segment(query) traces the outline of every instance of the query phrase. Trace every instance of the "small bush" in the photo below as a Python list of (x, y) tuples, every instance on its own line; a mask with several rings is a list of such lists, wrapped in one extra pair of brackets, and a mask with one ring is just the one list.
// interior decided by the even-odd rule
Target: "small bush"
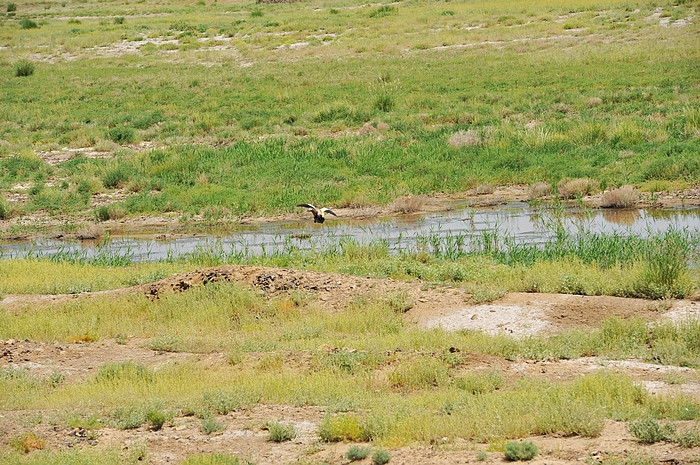
[(223, 431), (225, 427), (222, 423), (218, 421), (212, 416), (209, 416), (202, 419), (201, 426), (201, 431), (208, 435), (219, 431)]
[(271, 422), (265, 425), (265, 426), (269, 433), (269, 440), (273, 442), (283, 442), (288, 441), (296, 437), (296, 432), (293, 425), (281, 423), (282, 422)]
[(115, 17), (113, 21), (114, 23), (115, 24), (120, 25), (124, 23), (125, 19), (124, 17)]
[(542, 198), (548, 196), (552, 194), (553, 190), (552, 186), (548, 183), (544, 182), (539, 182), (534, 184), (529, 187), (529, 199), (537, 199)]
[(251, 11), (251, 17), (262, 17), (264, 13), (263, 12), (263, 11), (259, 9), (255, 9)]
[(600, 189), (598, 182), (587, 178), (577, 178), (579, 179), (567, 180), (563, 180), (559, 182), (558, 187), (559, 197), (563, 199), (571, 199), (588, 195), (598, 192)]
[(112, 129), (108, 132), (107, 137), (114, 142), (118, 144), (126, 144), (134, 142), (135, 138), (135, 134), (134, 129), (126, 126), (119, 126)]
[(29, 76), (33, 74), (35, 70), (35, 66), (31, 61), (27, 60), (19, 60), (15, 65), (15, 76), (20, 77), (25, 77)]
[(146, 420), (143, 410), (133, 407), (121, 407), (116, 409), (112, 412), (112, 416), (115, 420), (115, 426), (119, 429), (127, 430), (139, 428)]
[(329, 442), (349, 441), (362, 442), (368, 440), (367, 434), (360, 420), (356, 415), (350, 414), (342, 414), (335, 416), (326, 416), (319, 427), (319, 436), (322, 441)]
[(506, 460), (515, 461), (521, 460), (524, 461), (530, 460), (538, 454), (538, 447), (531, 441), (515, 442), (517, 441), (509, 441), (506, 445), (504, 451)]
[(346, 458), (350, 461), (354, 461), (361, 460), (370, 455), (371, 449), (370, 447), (366, 447), (354, 445), (349, 448), (346, 454)]
[(629, 432), (641, 443), (652, 444), (662, 441), (670, 440), (673, 438), (675, 431), (674, 425), (670, 424), (663, 426), (653, 419), (641, 419), (630, 423), (628, 427)]
[(31, 29), (38, 28), (38, 24), (35, 22), (29, 19), (26, 18), (21, 21), (20, 20), (20, 25), (21, 29)]
[(700, 431), (687, 430), (682, 432), (677, 433), (672, 439), (675, 443), (684, 448), (700, 447)]
[(118, 219), (124, 217), (126, 213), (122, 207), (117, 205), (105, 205), (98, 208), (95, 212), (96, 218), (100, 221), (106, 221), (112, 219)]
[(152, 430), (156, 431), (161, 429), (166, 420), (166, 416), (162, 412), (155, 410), (151, 410), (146, 413), (146, 420), (151, 426)]
[(387, 451), (382, 449), (377, 449), (372, 455), (372, 463), (375, 465), (383, 465), (389, 462), (391, 458), (391, 454)]
[(478, 451), (476, 455), (476, 460), (479, 461), (485, 461), (488, 456), (488, 454), (484, 451)]
[(632, 186), (627, 185), (622, 187), (604, 192), (601, 201), (601, 207), (606, 208), (627, 208), (633, 206), (639, 198), (639, 192)]
[(9, 12), (15, 12), (17, 8), (16, 4), (14, 3), (9, 3), (8, 2), (6, 11)]

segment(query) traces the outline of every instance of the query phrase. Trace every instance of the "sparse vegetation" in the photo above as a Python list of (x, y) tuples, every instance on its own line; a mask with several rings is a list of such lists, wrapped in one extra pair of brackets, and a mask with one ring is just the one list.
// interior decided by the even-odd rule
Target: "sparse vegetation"
[(371, 452), (371, 448), (363, 446), (353, 445), (348, 450), (346, 454), (346, 458), (351, 462), (361, 460), (369, 456)]
[(277, 421), (267, 422), (262, 426), (269, 432), (269, 440), (273, 442), (283, 442), (288, 441), (296, 437), (296, 433), (295, 429), (293, 425)]
[(675, 427), (671, 424), (662, 425), (654, 419), (641, 419), (631, 422), (629, 425), (629, 432), (640, 442), (648, 444), (653, 444), (662, 441), (670, 440), (675, 435)]
[(531, 441), (509, 441), (505, 446), (504, 452), (506, 460), (515, 461), (527, 461), (533, 459), (538, 453), (538, 447)]
[(391, 454), (387, 451), (382, 449), (376, 449), (372, 454), (372, 461), (373, 465), (383, 465), (389, 462), (391, 458)]
[(201, 420), (201, 431), (206, 434), (209, 435), (213, 433), (223, 431), (225, 428), (224, 424), (218, 421), (215, 417), (211, 416), (207, 416)]
[(10, 442), (11, 446), (16, 450), (22, 453), (27, 454), (33, 451), (42, 449), (45, 447), (46, 441), (36, 436), (36, 434), (29, 432), (31, 433), (23, 433), (20, 437), (12, 439)]
[[(321, 228), (275, 240), (259, 254), (224, 240), (152, 263), (138, 263), (138, 252), (103, 248), (74, 251), (72, 243), (49, 255), (38, 246), (25, 258), (0, 260), (0, 321), (0, 352), (10, 365), (0, 367), (0, 416), (13, 436), (0, 442), (0, 462), (21, 465), (148, 463), (150, 448), (184, 428), (192, 441), (207, 441), (206, 451), (228, 450), (238, 437), (258, 436), (261, 418), (270, 438), (259, 447), (296, 452), (299, 463), (317, 462), (351, 444), (346, 460), (387, 464), (394, 448), (416, 445), (415, 453), (448, 454), (463, 445), (489, 443), (487, 451), (459, 451), (478, 460), (531, 460), (538, 452), (530, 437), (599, 437), (610, 420), (625, 421), (641, 453), (590, 458), (590, 462), (644, 464), (659, 461), (655, 442), (666, 441), (687, 458), (699, 444), (700, 403), (689, 394), (651, 394), (619, 361), (675, 366), (659, 378), (673, 384), (696, 383), (700, 357), (700, 322), (665, 320), (677, 301), (700, 292), (700, 234), (670, 229), (645, 235), (569, 232), (565, 209), (574, 204), (587, 216), (587, 195), (599, 194), (602, 207), (622, 208), (665, 199), (665, 192), (693, 188), (700, 182), (697, 64), (700, 51), (692, 1), (547, 2), (410, 2), (362, 5), (341, 0), (326, 4), (264, 0), (233, 5), (229, 2), (9, 2), (0, 22), (0, 96), (0, 237), (19, 238), (31, 233), (107, 241), (124, 218), (156, 216), (179, 222), (182, 232), (220, 232), (252, 217), (288, 214), (298, 202), (407, 214), (433, 209), (434, 197), (491, 194), (514, 184), (529, 186), (531, 207), (551, 239), (537, 244), (517, 241), (497, 229), (478, 234), (431, 231), (397, 245), (380, 239), (320, 242)], [(431, 305), (422, 292), (457, 299), (456, 307), (495, 300), (511, 291), (650, 298), (642, 317), (602, 315), (584, 330), (562, 325), (562, 333), (524, 337), (422, 326), (416, 311)], [(206, 280), (206, 286), (181, 281), (156, 295), (142, 286), (88, 297), (79, 294), (143, 285), (180, 273), (228, 263), (301, 269), (405, 281), (388, 292), (379, 280), (366, 280), (372, 291), (347, 302), (320, 300), (335, 289), (335, 278), (313, 289), (297, 280), (283, 283), (290, 291), (268, 292), (261, 283)], [(243, 464), (245, 456), (211, 453), (176, 458), (186, 465)], [(599, 369), (560, 378), (552, 370), (580, 357), (605, 359)], [(106, 350), (115, 351), (103, 360), (70, 358)], [(619, 218), (635, 211), (604, 211)], [(306, 441), (316, 425), (319, 441)], [(159, 441), (131, 441), (145, 434)], [(113, 438), (130, 438), (110, 449)]]

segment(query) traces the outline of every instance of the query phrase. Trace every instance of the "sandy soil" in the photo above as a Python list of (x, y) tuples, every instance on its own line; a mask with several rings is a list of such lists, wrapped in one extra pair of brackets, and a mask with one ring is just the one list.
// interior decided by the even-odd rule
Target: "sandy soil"
[[(67, 296), (8, 295), (0, 303), (0, 311), (30, 311), (38, 305), (51, 305), (61, 301), (127, 293), (142, 293), (153, 299), (219, 281), (238, 281), (271, 298), (291, 291), (304, 292), (319, 307), (333, 313), (360, 296), (400, 296), (408, 308), (404, 315), (408, 322), (423, 327), (442, 326), (449, 330), (470, 329), (509, 334), (521, 337), (541, 333), (551, 334), (573, 327), (596, 327), (607, 315), (623, 317), (639, 316), (653, 322), (667, 319), (700, 318), (700, 301), (674, 301), (661, 308), (650, 301), (609, 297), (512, 293), (492, 303), (473, 305), (465, 290), (448, 287), (429, 287), (416, 283), (286, 269), (243, 266), (221, 266), (175, 275), (154, 283), (123, 289)], [(234, 411), (217, 419), (226, 425), (225, 431), (207, 436), (200, 431), (200, 421), (193, 417), (179, 417), (159, 431), (150, 431), (146, 426), (127, 431), (109, 427), (101, 428), (95, 436), (86, 431), (52, 424), (55, 412), (0, 411), (0, 438), (12, 438), (30, 429), (47, 441), (47, 446), (56, 448), (117, 446), (126, 451), (146, 442), (152, 464), (178, 464), (187, 455), (203, 452), (229, 452), (260, 465), (298, 462), (345, 464), (344, 454), (351, 444), (329, 444), (318, 442), (317, 429), (326, 412), (323, 408), (276, 405), (261, 405), (250, 409)], [(227, 363), (224, 354), (162, 353), (145, 348), (146, 341), (132, 338), (125, 341), (107, 340), (86, 344), (47, 343), (11, 340), (0, 341), (0, 367), (23, 367), (41, 378), (56, 372), (65, 373), (67, 383), (86, 378), (107, 361), (133, 361), (156, 368), (173, 361), (187, 359), (209, 367)], [(564, 381), (604, 368), (625, 373), (643, 385), (652, 395), (682, 393), (700, 400), (700, 372), (690, 368), (649, 364), (636, 360), (605, 360), (593, 357), (556, 361), (513, 361), (481, 354), (465, 354), (465, 363), (458, 368), (465, 372), (499, 369), (508, 383), (525, 376)], [(642, 454), (663, 463), (690, 464), (700, 455), (700, 449), (683, 449), (673, 444), (640, 445), (627, 432), (625, 423), (609, 421), (600, 438), (558, 437), (549, 436), (532, 438), (542, 452), (532, 463), (540, 464), (584, 463), (586, 459), (602, 461)], [(394, 464), (450, 464), (475, 462), (477, 451), (487, 450), (489, 445), (444, 439), (433, 445), (391, 450)], [(263, 421), (273, 419), (293, 424), (299, 435), (292, 441), (280, 444), (267, 441), (268, 433), (261, 428)], [(489, 452), (485, 463), (504, 463), (503, 453)], [(40, 414), (46, 420), (37, 425), (28, 425), (28, 419)], [(679, 429), (698, 425), (678, 422)]]

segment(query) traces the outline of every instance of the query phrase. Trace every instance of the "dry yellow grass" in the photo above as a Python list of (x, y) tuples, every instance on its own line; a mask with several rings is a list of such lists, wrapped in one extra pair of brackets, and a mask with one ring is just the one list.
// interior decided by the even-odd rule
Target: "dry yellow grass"
[(557, 187), (558, 189), (559, 197), (563, 199), (571, 199), (588, 195), (598, 192), (600, 189), (599, 183), (597, 181), (587, 178), (578, 178), (570, 180), (563, 180), (559, 182)]
[(627, 208), (633, 206), (639, 198), (640, 194), (634, 187), (627, 185), (619, 188), (610, 190), (603, 193), (600, 206), (606, 208)]

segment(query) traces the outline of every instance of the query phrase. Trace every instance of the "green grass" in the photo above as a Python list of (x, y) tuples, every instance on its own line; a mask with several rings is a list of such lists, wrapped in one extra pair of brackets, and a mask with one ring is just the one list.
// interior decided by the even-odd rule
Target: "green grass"
[[(463, 359), (430, 356), (456, 346), (462, 353), (477, 353), (516, 359), (550, 359), (597, 355), (612, 358), (640, 358), (662, 363), (695, 365), (700, 358), (697, 321), (679, 324), (649, 325), (639, 320), (607, 320), (599, 330), (573, 331), (557, 336), (520, 339), (469, 332), (412, 329), (385, 301), (362, 301), (332, 315), (306, 304), (297, 308), (267, 300), (234, 284), (212, 284), (201, 288), (151, 301), (144, 297), (79, 301), (0, 316), (0, 337), (53, 341), (90, 331), (98, 339), (119, 333), (148, 338), (178, 336), (186, 346), (198, 351), (208, 348), (242, 354), (237, 363), (213, 366), (192, 361), (170, 363), (156, 370), (131, 362), (105, 364), (87, 379), (55, 384), (18, 369), (0, 370), (0, 389), (7, 394), (0, 399), (0, 409), (80, 409), (84, 412), (111, 412), (106, 422), (120, 428), (136, 428), (149, 421), (153, 428), (160, 422), (151, 411), (168, 417), (168, 412), (190, 412), (203, 418), (202, 430), (213, 433), (220, 426), (216, 416), (262, 404), (319, 405), (331, 411), (321, 424), (318, 435), (325, 441), (377, 441), (389, 445), (429, 442), (435, 438), (467, 438), (485, 441), (541, 434), (598, 436), (606, 419), (631, 420), (650, 418), (662, 420), (697, 420), (700, 416), (700, 405), (684, 396), (650, 396), (627, 376), (603, 370), (568, 382), (551, 382), (533, 378), (506, 380), (501, 372), (484, 373), (479, 380), (460, 370)], [(354, 348), (364, 356), (328, 360), (319, 346)], [(299, 358), (297, 354), (310, 352), (315, 356)]]
[[(102, 181), (104, 193), (120, 187), (111, 170), (121, 165), (132, 175), (122, 180), (130, 198), (118, 202), (126, 215), (175, 211), (193, 213), (210, 206), (225, 208), (229, 215), (259, 215), (291, 210), (300, 200), (336, 205), (385, 204), (400, 195), (463, 191), (486, 182), (496, 184), (547, 182), (555, 186), (561, 179), (590, 177), (603, 187), (675, 181), (687, 186), (700, 180), (697, 131), (700, 127), (697, 86), (693, 86), (700, 50), (693, 36), (697, 24), (666, 28), (646, 19), (656, 10), (645, 2), (611, 2), (603, 10), (591, 0), (521, 6), (513, 1), (445, 6), (423, 3), (357, 8), (352, 0), (335, 1), (332, 9), (315, 12), (312, 5), (241, 5), (239, 9), (216, 3), (198, 9), (181, 2), (165, 6), (149, 0), (132, 9), (90, 0), (47, 11), (31, 3), (21, 8), (41, 30), (22, 29), (17, 20), (7, 19), (0, 28), (0, 37), (8, 47), (0, 52), (0, 74), (11, 76), (14, 46), (45, 57), (63, 54), (72, 58), (36, 68), (29, 87), (26, 79), (5, 79), (0, 86), (8, 116), (0, 127), (0, 193), (28, 176), (12, 169), (18, 153), (105, 145), (109, 141), (125, 146), (106, 160), (78, 156), (52, 167), (42, 162), (40, 170), (66, 184), (45, 188), (53, 203), (32, 198), (18, 207), (19, 215), (37, 211), (70, 216), (90, 208), (77, 189), (86, 176)], [(483, 140), (478, 146), (454, 147), (447, 142), (454, 133), (474, 129)], [(664, 1), (657, 6), (677, 19), (691, 17), (691, 5)], [(144, 140), (162, 148), (142, 151), (125, 148)], [(375, 128), (386, 123), (388, 129), (360, 135), (366, 123)], [(66, 82), (92, 84), (76, 94)], [(138, 48), (138, 53), (119, 54), (122, 43)], [(573, 14), (564, 24), (555, 20), (562, 14)], [(70, 16), (95, 16), (70, 23)], [(681, 54), (667, 54), (668, 47), (685, 51)], [(158, 53), (162, 48), (174, 49), (174, 54)]]
[[(131, 215), (176, 213), (186, 220), (201, 213), (207, 223), (232, 222), (241, 216), (286, 213), (302, 200), (343, 207), (385, 204), (402, 195), (463, 192), (476, 186), (591, 179), (603, 189), (632, 183), (648, 191), (683, 188), (700, 181), (700, 95), (695, 84), (700, 60), (696, 22), (668, 28), (648, 19), (657, 9), (673, 21), (691, 17), (692, 3), (665, 1), (655, 4), (615, 0), (602, 7), (592, 0), (523, 5), (517, 2), (424, 3), (366, 6), (350, 0), (338, 0), (320, 10), (313, 4), (247, 4), (140, 1), (125, 3), (83, 0), (55, 6), (20, 1), (0, 22), (0, 86), (6, 118), (0, 121), (0, 220), (37, 213), (39, 230), (45, 213), (66, 221), (111, 220)], [(597, 437), (608, 419), (634, 424), (700, 420), (700, 404), (688, 396), (653, 396), (624, 374), (601, 370), (566, 381), (547, 381), (537, 377), (512, 378), (506, 371), (467, 371), (471, 353), (514, 360), (555, 360), (595, 356), (698, 368), (700, 327), (694, 320), (653, 325), (638, 319), (606, 319), (598, 328), (520, 339), (465, 331), (421, 330), (406, 323), (403, 313), (413, 304), (404, 294), (359, 299), (331, 314), (302, 295), (268, 299), (236, 284), (213, 284), (153, 300), (138, 294), (83, 299), (0, 312), (0, 338), (53, 342), (114, 340), (163, 352), (222, 352), (230, 355), (218, 365), (193, 358), (152, 367), (133, 362), (107, 362), (85, 377), (37, 376), (20, 368), (0, 368), (0, 410), (55, 411), (61, 424), (87, 428), (162, 428), (176, 415), (197, 415), (205, 435), (225, 428), (221, 415), (259, 405), (319, 406), (327, 412), (317, 431), (323, 441), (368, 441), (386, 447), (465, 441), (498, 442), (536, 435)], [(415, 249), (391, 253), (387, 243), (346, 241), (308, 254), (292, 247), (258, 257), (214, 247), (160, 263), (134, 264), (133, 254), (99, 251), (94, 258), (65, 250), (48, 257), (1, 261), (0, 293), (77, 293), (137, 285), (203, 266), (240, 262), (463, 286), (475, 302), (492, 300), (510, 291), (547, 292), (663, 298), (683, 297), (699, 290), (697, 234), (673, 231), (646, 239), (592, 234), (566, 235), (555, 224), (556, 239), (538, 249), (493, 234), (470, 244), (464, 238), (428, 236), (417, 240)], [(1, 448), (0, 461), (15, 464), (139, 463), (147, 460), (145, 450), (38, 450), (26, 455)], [(94, 147), (105, 158), (79, 153), (56, 165), (44, 161), (44, 152)], [(207, 454), (185, 458), (187, 465), (240, 463), (235, 455)], [(18, 49), (32, 57), (33, 72), (18, 77)], [(697, 445), (697, 432), (684, 430), (671, 439), (686, 447)], [(110, 205), (94, 206), (96, 194), (119, 195)], [(8, 203), (9, 194), (24, 193), (19, 183), (29, 186), (26, 201)], [(476, 143), (456, 144), (455, 134), (470, 134)], [(375, 450), (375, 464), (388, 460)]]

